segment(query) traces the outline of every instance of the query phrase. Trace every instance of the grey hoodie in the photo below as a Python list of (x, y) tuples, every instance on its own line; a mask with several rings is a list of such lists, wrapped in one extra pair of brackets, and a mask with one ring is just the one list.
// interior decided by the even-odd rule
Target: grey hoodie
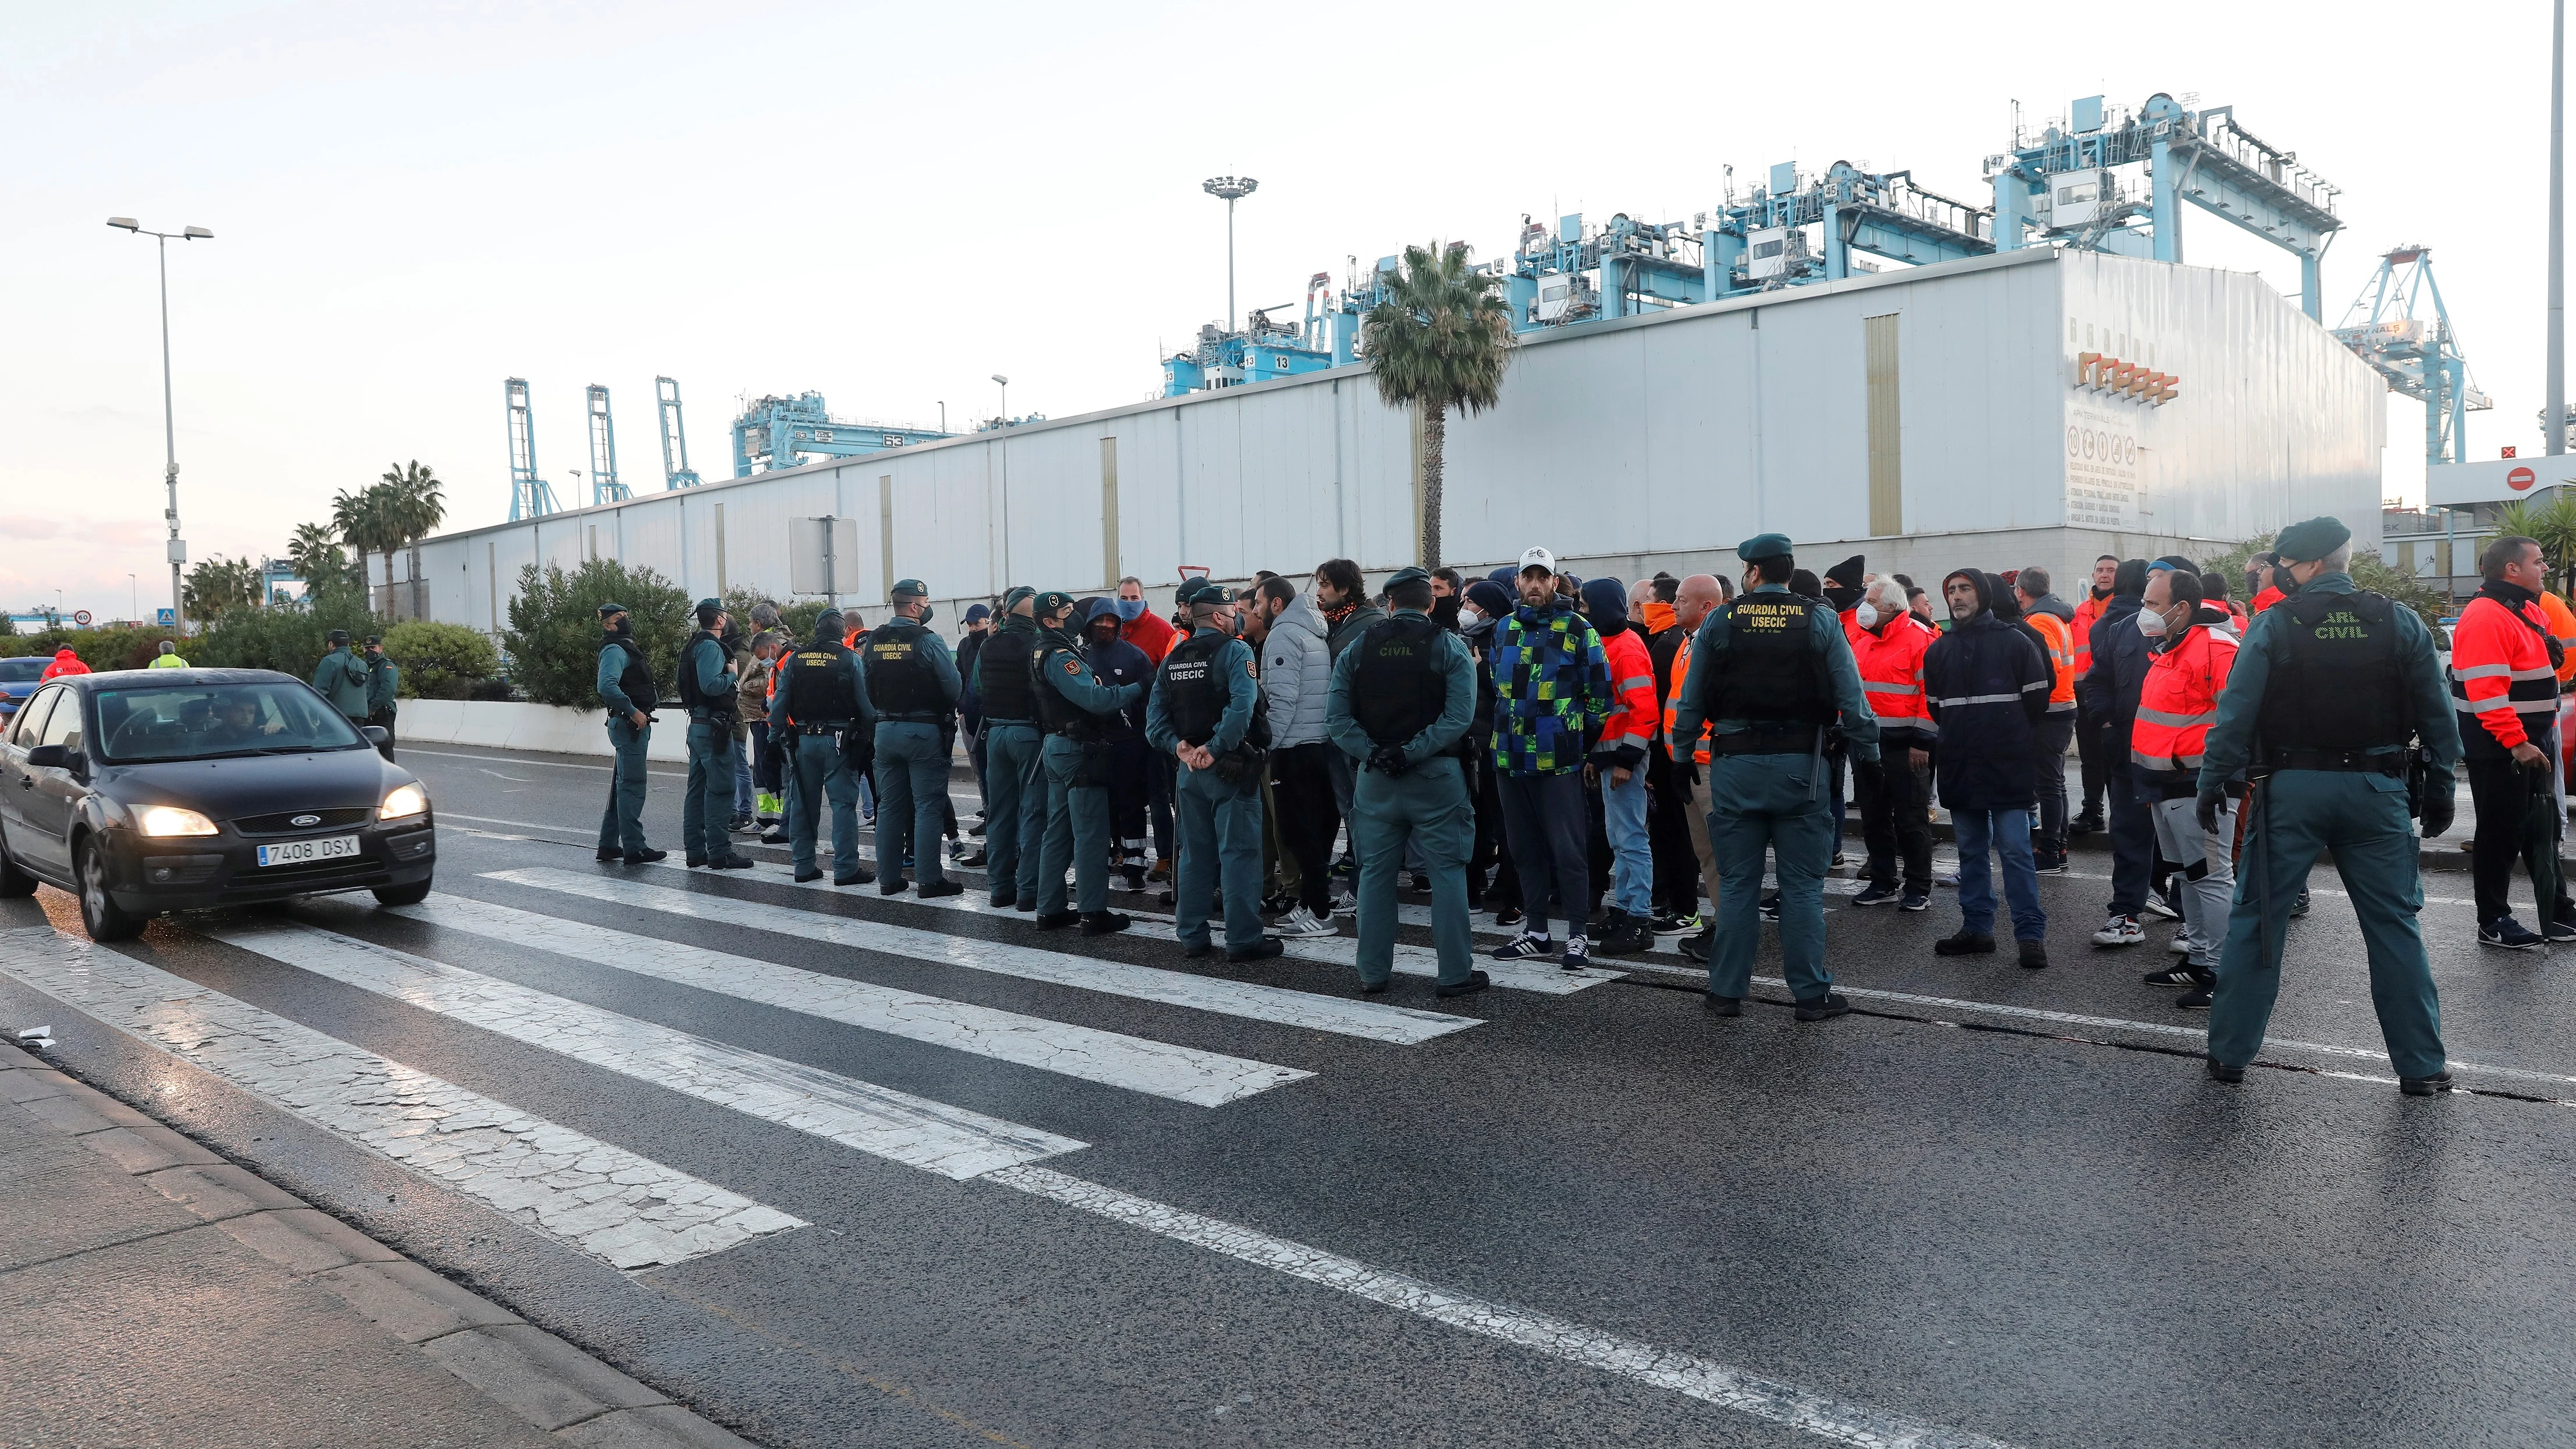
[(1310, 593), (1300, 593), (1272, 623), (1259, 651), (1260, 677), (1276, 749), (1324, 741), (1333, 663), (1327, 644), (1328, 628)]

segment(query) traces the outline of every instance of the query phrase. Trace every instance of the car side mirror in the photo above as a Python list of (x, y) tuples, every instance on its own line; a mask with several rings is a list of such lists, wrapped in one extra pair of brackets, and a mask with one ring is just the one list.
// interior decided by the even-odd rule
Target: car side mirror
[(47, 744), (31, 747), (25, 758), (25, 765), (30, 768), (69, 768), (71, 753), (61, 744)]
[(361, 727), (362, 736), (372, 745), (382, 747), (391, 741), (391, 733), (385, 728), (371, 725)]

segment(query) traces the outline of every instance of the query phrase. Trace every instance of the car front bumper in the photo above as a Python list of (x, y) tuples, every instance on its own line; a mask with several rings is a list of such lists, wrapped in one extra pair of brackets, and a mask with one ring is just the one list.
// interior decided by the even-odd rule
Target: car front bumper
[(356, 830), (318, 831), (314, 835), (358, 834), (359, 856), (301, 865), (262, 867), (257, 862), (258, 846), (299, 838), (292, 836), (242, 836), (227, 826), (219, 837), (144, 839), (127, 836), (110, 856), (110, 895), (121, 909), (141, 913), (196, 910), (282, 899), (300, 895), (403, 886), (430, 879), (435, 868), (435, 829), (429, 815), (384, 824), (369, 824)]

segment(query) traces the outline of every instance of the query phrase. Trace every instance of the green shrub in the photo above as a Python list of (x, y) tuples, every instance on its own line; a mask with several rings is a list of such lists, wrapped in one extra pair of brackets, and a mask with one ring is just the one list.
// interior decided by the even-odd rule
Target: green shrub
[(157, 646), (163, 635), (149, 630), (53, 628), (22, 635), (0, 636), (0, 657), (51, 655), (68, 644), (79, 659), (93, 671), (102, 672), (143, 667), (157, 654)]
[[(347, 630), (355, 641), (383, 631), (379, 620), (369, 610), (363, 590), (353, 585), (316, 587), (304, 600), (258, 608), (238, 607), (227, 609), (198, 637), (181, 642), (180, 652), (194, 666), (266, 669), (309, 680), (323, 655), (330, 651), (326, 636), (334, 629)], [(158, 635), (150, 641), (157, 651)]]
[(558, 564), (521, 568), (518, 593), (507, 605), (510, 623), (502, 644), (511, 657), (513, 680), (530, 701), (589, 708), (600, 707), (596, 684), (598, 658), (604, 639), (596, 610), (611, 601), (625, 605), (653, 673), (666, 694), (672, 691), (679, 647), (694, 627), (689, 611), (693, 600), (648, 568), (629, 570), (613, 560), (590, 560), (569, 574)]
[(405, 698), (464, 699), (475, 697), (475, 690), (498, 673), (498, 655), (491, 641), (479, 631), (465, 626), (427, 621), (411, 621), (395, 625), (383, 634), (384, 653), (400, 667), (399, 690)]

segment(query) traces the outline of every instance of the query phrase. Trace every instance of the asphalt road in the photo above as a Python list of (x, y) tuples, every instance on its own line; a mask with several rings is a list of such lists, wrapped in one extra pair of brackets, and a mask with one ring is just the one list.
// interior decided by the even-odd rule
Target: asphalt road
[[(2139, 980), (2164, 950), (2096, 951), (2105, 857), (2044, 883), (2053, 968), (1930, 954), (1957, 922), (1954, 892), (1920, 915), (1827, 902), (1831, 965), (1860, 1010), (1824, 1025), (1794, 1024), (1776, 982), (1741, 1020), (1709, 1018), (1678, 955), (1601, 962), (1625, 975), (1437, 1001), (1422, 974), (1363, 1000), (1330, 943), (1249, 967), (1186, 961), (1159, 922), (1097, 942), (942, 902), (794, 887), (780, 867), (723, 875), (592, 862), (605, 773), (590, 761), (405, 749), (441, 814), (440, 897), (398, 913), (359, 898), (159, 924), (123, 949), (88, 952), (66, 896), (0, 903), (0, 1025), (54, 1024), (64, 1068), (188, 1131), (748, 1437), (772, 1445), (1074, 1445), (2558, 1444), (2576, 1435), (2576, 1252), (2562, 1228), (2576, 1191), (2576, 965), (2476, 947), (2464, 875), (2433, 874), (2424, 912), (2460, 1094), (2402, 1099), (2380, 1050), (2357, 933), (2330, 874), (2291, 937), (2292, 970), (2262, 1069), (2232, 1089), (2202, 1077), (2197, 1019)], [(676, 846), (678, 771), (656, 771), (649, 832)]]

